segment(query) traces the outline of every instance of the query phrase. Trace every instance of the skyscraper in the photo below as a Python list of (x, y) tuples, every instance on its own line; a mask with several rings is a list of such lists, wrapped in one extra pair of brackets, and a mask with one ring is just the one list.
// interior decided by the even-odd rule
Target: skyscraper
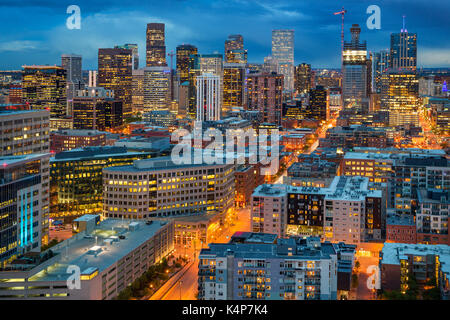
[(126, 44), (124, 45), (119, 45), (114, 47), (117, 49), (128, 49), (132, 50), (132, 62), (133, 70), (135, 70), (139, 69), (139, 58), (138, 45), (136, 44)]
[(245, 94), (246, 72), (245, 64), (225, 63), (224, 65), (223, 88), (223, 108), (222, 113), (225, 114), (230, 111), (234, 107), (244, 107), (246, 103), (245, 100)]
[(144, 111), (144, 69), (138, 69), (132, 71), (132, 106), (133, 112), (134, 114), (139, 113), (143, 113)]
[(344, 108), (348, 108), (356, 112), (367, 113), (369, 109), (368, 88), (367, 51), (367, 46), (365, 41), (361, 43), (360, 38), (361, 27), (354, 23), (350, 30), (351, 32), (352, 38), (351, 42), (344, 42), (343, 63), (342, 67), (343, 77), (343, 102)]
[(176, 51), (176, 65), (178, 78), (181, 84), (182, 83), (186, 81), (189, 81), (190, 57), (190, 55), (193, 55), (198, 53), (198, 51), (196, 47), (192, 45), (188, 44), (185, 44), (177, 46)]
[(68, 114), (71, 114), (73, 97), (75, 96), (76, 91), (84, 88), (82, 73), (82, 56), (73, 54), (63, 54), (61, 58), (62, 63), (62, 67), (66, 70), (67, 74), (67, 100)]
[(147, 23), (146, 44), (146, 67), (157, 66), (166, 66), (166, 58), (165, 35), (165, 23)]
[(312, 73), (311, 72), (311, 66), (310, 64), (302, 63), (295, 68), (295, 91), (299, 94), (304, 94), (308, 92), (311, 88)]
[(390, 62), (390, 67), (396, 69), (401, 69), (413, 71), (416, 71), (417, 65), (417, 33), (408, 33), (405, 23), (405, 16), (403, 22), (403, 27), (399, 33), (395, 33), (391, 34)]
[(84, 90), (79, 90), (73, 100), (73, 128), (76, 129), (99, 130), (112, 129), (122, 125), (123, 120), (122, 107), (122, 101), (114, 99), (114, 93), (110, 90), (106, 90), (103, 88), (88, 88)]
[(45, 109), (50, 110), (50, 118), (64, 118), (67, 114), (67, 98), (66, 93), (67, 89), (66, 85), (67, 81), (67, 72), (63, 67), (55, 66), (23, 66), (22, 92), (23, 96), (23, 102), (29, 105), (33, 109)]
[(247, 62), (247, 50), (244, 49), (243, 39), (242, 35), (230, 35), (226, 41), (225, 42), (225, 62), (228, 63), (241, 63), (246, 64)]
[(290, 91), (294, 91), (294, 30), (272, 30), (272, 54), (273, 58), (277, 60), (279, 65), (279, 69), (280, 73), (284, 75), (284, 89)]
[(170, 68), (166, 66), (155, 66), (144, 68), (144, 75), (143, 84), (144, 88), (143, 101), (143, 109), (144, 113), (155, 110), (168, 110), (170, 106), (170, 101), (171, 80), (170, 82), (171, 73)]
[(390, 55), (388, 50), (382, 50), (379, 52), (377, 52), (373, 54), (373, 58), (372, 65), (373, 66), (372, 73), (372, 77), (373, 81), (372, 83), (373, 91), (377, 93), (381, 93), (381, 79), (383, 74), (387, 72), (387, 71), (390, 67)]
[(118, 48), (112, 49), (108, 48), (106, 49), (99, 49), (98, 60), (98, 85), (108, 90), (114, 90), (114, 94), (115, 98), (123, 102), (123, 117), (129, 117), (132, 113), (131, 105), (132, 97), (132, 49), (122, 49)]
[(318, 86), (315, 88), (309, 90), (310, 104), (310, 112), (311, 118), (320, 121), (327, 121), (328, 110), (327, 95), (327, 90), (322, 86)]
[(221, 114), (221, 80), (220, 76), (209, 73), (205, 73), (197, 77), (196, 81), (197, 95), (196, 93), (197, 103), (197, 113), (196, 117), (197, 121), (215, 121), (220, 120)]
[(389, 124), (392, 126), (397, 126), (405, 124), (412, 124), (419, 127), (419, 117), (417, 112), (419, 104), (418, 97), (419, 99), (418, 79), (417, 74), (413, 71), (400, 71), (397, 69), (392, 69), (382, 76), (381, 109), (389, 112)]

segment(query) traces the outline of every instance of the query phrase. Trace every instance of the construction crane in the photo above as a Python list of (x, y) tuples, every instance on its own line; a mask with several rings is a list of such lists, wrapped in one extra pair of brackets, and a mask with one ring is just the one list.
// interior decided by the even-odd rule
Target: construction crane
[(335, 12), (334, 15), (340, 15), (342, 16), (342, 20), (341, 37), (341, 47), (342, 45), (341, 52), (341, 56), (343, 55), (344, 47), (344, 19), (345, 15), (347, 12), (348, 11), (343, 8), (345, 7), (342, 7), (342, 10), (338, 12)]

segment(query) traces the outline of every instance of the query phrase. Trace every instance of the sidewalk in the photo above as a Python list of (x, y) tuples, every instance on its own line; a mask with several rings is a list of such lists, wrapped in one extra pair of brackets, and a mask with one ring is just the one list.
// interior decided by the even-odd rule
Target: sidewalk
[(147, 296), (144, 297), (140, 300), (161, 300), (172, 287), (177, 284), (178, 280), (184, 275), (197, 260), (198, 259), (193, 259), (195, 260), (192, 260), (185, 266), (174, 275), (155, 292), (151, 297)]

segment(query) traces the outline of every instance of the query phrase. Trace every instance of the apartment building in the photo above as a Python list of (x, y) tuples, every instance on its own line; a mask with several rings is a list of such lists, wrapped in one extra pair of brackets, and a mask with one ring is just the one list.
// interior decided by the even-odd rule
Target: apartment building
[[(151, 266), (170, 254), (173, 250), (174, 227), (172, 222), (162, 221), (146, 222), (148, 223), (125, 220), (108, 219), (97, 224), (95, 216), (87, 221), (88, 226), (81, 232), (44, 252), (20, 257), (0, 270), (0, 300), (13, 300), (18, 299), (41, 300), (110, 300), (114, 298), (124, 289), (143, 274)], [(75, 269), (80, 271), (80, 282), (78, 288), (72, 277)]]
[(369, 179), (364, 177), (335, 177), (329, 187), (325, 188), (313, 187), (297, 187), (286, 185), (262, 185), (256, 188), (252, 196), (252, 232), (274, 233), (282, 237), (287, 235), (296, 236), (318, 236), (330, 241), (357, 244), (364, 242), (384, 239), (386, 206), (384, 206), (383, 193), (370, 187)]
[(381, 288), (384, 290), (396, 290), (404, 292), (408, 289), (408, 278), (414, 276), (416, 280), (419, 290), (423, 290), (428, 285), (432, 282), (440, 289), (442, 299), (447, 300), (450, 298), (449, 276), (450, 272), (450, 246), (446, 245), (409, 244), (395, 243), (385, 243), (380, 254)]
[(430, 244), (443, 244), (450, 245), (449, 228), (450, 211), (449, 191), (438, 191), (430, 189), (422, 189), (417, 191), (418, 195), (416, 215), (417, 239), (417, 243)]
[(338, 283), (338, 268), (345, 265), (352, 266), (355, 247), (342, 244), (332, 244), (328, 242), (321, 243), (320, 239), (312, 237), (304, 239), (298, 238), (280, 239), (273, 234), (249, 233), (237, 232), (228, 244), (210, 244), (208, 249), (203, 249), (199, 256), (198, 286), (199, 300), (337, 300), (339, 288)]
[(385, 183), (389, 184), (386, 195), (387, 197), (387, 206), (391, 208), (395, 208), (398, 213), (414, 214), (414, 203), (417, 199), (417, 190), (421, 189), (450, 190), (450, 176), (448, 176), (450, 169), (447, 159), (442, 155), (438, 153), (430, 153), (425, 150), (421, 152), (416, 151), (397, 153), (388, 151), (376, 153), (347, 152), (341, 162), (339, 171), (341, 176), (361, 176), (368, 177), (372, 183)]
[(272, 185), (264, 184), (257, 187), (252, 194), (251, 208), (252, 222), (251, 220), (252, 227), (252, 231), (256, 233), (258, 232), (275, 234), (279, 237), (283, 237), (285, 234), (287, 219), (287, 185)]
[(224, 213), (234, 205), (235, 188), (234, 173), (234, 164), (217, 164), (213, 165), (197, 164), (178, 165), (173, 162), (170, 157), (158, 157), (158, 158), (136, 161), (132, 165), (111, 167), (103, 170), (103, 214), (108, 217), (121, 218), (147, 219), (153, 217), (174, 217), (182, 215), (192, 215), (207, 212), (217, 212)]

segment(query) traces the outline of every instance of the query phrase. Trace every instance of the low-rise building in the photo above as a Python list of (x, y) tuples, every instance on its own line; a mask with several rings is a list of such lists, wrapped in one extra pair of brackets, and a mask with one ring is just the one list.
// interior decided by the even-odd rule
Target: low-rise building
[(449, 275), (450, 277), (450, 246), (444, 245), (409, 244), (395, 243), (385, 243), (380, 254), (381, 290), (396, 290), (404, 293), (408, 288), (408, 278), (414, 277), (420, 291), (433, 284), (440, 288), (442, 299), (450, 299)]
[(416, 223), (414, 217), (410, 215), (398, 214), (395, 211), (387, 215), (386, 222), (386, 242), (397, 243), (404, 243), (413, 244), (417, 243)]
[(94, 130), (59, 130), (51, 133), (51, 142), (50, 149), (52, 153), (57, 153), (74, 149), (86, 147), (91, 146), (106, 146), (106, 137), (107, 133), (102, 131)]
[[(42, 253), (30, 254), (19, 257), (0, 270), (0, 300), (13, 300), (17, 299), (38, 300), (112, 300), (124, 289), (143, 274), (151, 266), (159, 262), (173, 251), (174, 226), (172, 222), (162, 221), (146, 222), (139, 222), (127, 220), (108, 219), (83, 231)], [(80, 276), (79, 283), (74, 275), (78, 272)]]

